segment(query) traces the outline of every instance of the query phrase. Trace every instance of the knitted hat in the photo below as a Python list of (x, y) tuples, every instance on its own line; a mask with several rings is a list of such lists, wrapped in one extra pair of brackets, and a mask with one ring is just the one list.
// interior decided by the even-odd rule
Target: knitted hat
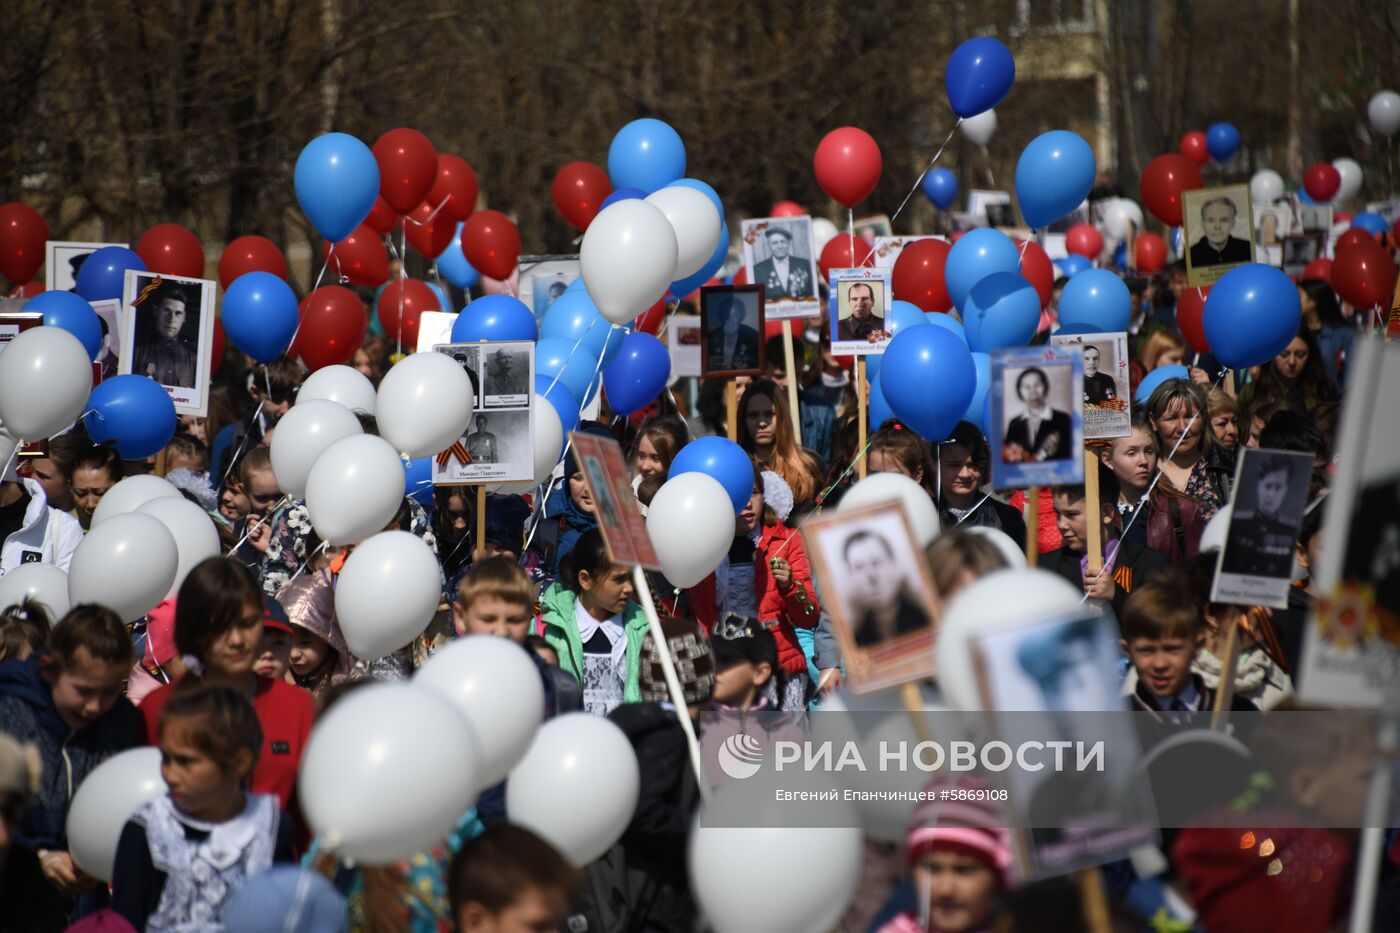
[[(662, 627), (685, 701), (689, 704), (706, 704), (711, 698), (715, 681), (715, 665), (710, 643), (695, 621), (671, 617), (662, 620)], [(649, 631), (644, 640), (641, 649), (639, 683), (642, 700), (650, 702), (670, 701), (670, 697), (660, 656), (653, 636)]]
[(765, 505), (772, 508), (779, 522), (786, 522), (792, 511), (794, 503), (794, 497), (790, 485), (779, 475), (771, 471), (763, 471), (761, 475), (763, 483)]
[[(911, 865), (931, 850), (953, 851), (980, 860), (996, 872), (1003, 889), (1011, 888), (1010, 870), (1012, 863), (1011, 837), (1006, 816), (1002, 808), (990, 800), (933, 799), (923, 802), (917, 809), (906, 837), (906, 858)], [(977, 791), (986, 789), (985, 783), (976, 778), (965, 777), (955, 782), (935, 780), (938, 789)]]

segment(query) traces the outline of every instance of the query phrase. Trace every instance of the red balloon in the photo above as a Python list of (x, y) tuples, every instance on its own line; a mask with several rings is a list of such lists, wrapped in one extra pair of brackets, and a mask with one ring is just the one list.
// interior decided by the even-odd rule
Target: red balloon
[(613, 190), (607, 173), (597, 166), (587, 162), (573, 161), (560, 168), (553, 181), (551, 190), (554, 204), (559, 211), (572, 226), (581, 231), (586, 229), (601, 208), (603, 201)]
[(377, 233), (383, 235), (388, 234), (400, 217), (389, 205), (380, 194), (376, 199), (375, 204), (364, 223)]
[(35, 280), (14, 287), (4, 296), (7, 298), (19, 298), (26, 299), (42, 293), (46, 290), (44, 282)]
[(658, 333), (667, 313), (667, 304), (664, 297), (636, 318), (634, 329), (654, 336)]
[(1162, 270), (1166, 265), (1168, 249), (1166, 242), (1160, 235), (1150, 232), (1144, 232), (1137, 236), (1134, 243), (1135, 253), (1135, 263), (1137, 271), (1142, 274), (1153, 274)]
[(893, 267), (892, 280), (894, 298), (911, 302), (925, 312), (947, 312), (953, 306), (944, 279), (947, 256), (951, 248), (949, 244), (940, 240), (930, 238), (917, 240), (903, 248)]
[(1103, 236), (1092, 224), (1081, 222), (1072, 225), (1066, 233), (1066, 249), (1069, 253), (1083, 256), (1092, 262), (1098, 258), (1103, 248)]
[(441, 153), (438, 157), (437, 178), (426, 200), (435, 207), (440, 204), (444, 204), (439, 216), (447, 217), (454, 232), (456, 223), (465, 221), (475, 209), (478, 193), (477, 177), (471, 166), (459, 156)]
[(817, 148), (814, 159), (814, 170), (819, 184), (828, 195), (849, 208), (866, 199), (874, 189), (879, 180), (882, 168), (882, 158), (880, 150), (874, 139), (864, 130), (849, 126), (833, 130), (825, 136)]
[(394, 279), (380, 293), (376, 307), (379, 322), (387, 338), (411, 352), (416, 349), (420, 318), (423, 312), (441, 310), (437, 295), (426, 282), (415, 279)]
[(1375, 238), (1364, 228), (1351, 227), (1340, 235), (1334, 247), (1334, 255), (1338, 255), (1354, 246), (1365, 243), (1376, 243)]
[(425, 199), (433, 188), (438, 176), (438, 154), (428, 137), (416, 130), (408, 128), (397, 128), (382, 134), (372, 148), (380, 173), (381, 193), (387, 203), (401, 215), (411, 211)]
[(1309, 167), (1306, 171), (1304, 177), (1304, 189), (1311, 198), (1318, 202), (1328, 202), (1334, 197), (1340, 188), (1341, 182), (1341, 176), (1337, 169), (1329, 162), (1318, 162)]
[(300, 357), (309, 370), (314, 371), (326, 366), (348, 363), (364, 341), (368, 326), (368, 316), (364, 305), (353, 291), (337, 285), (328, 285), (317, 289), (306, 296), (300, 304), (300, 321), (296, 338), (288, 354), (292, 358)]
[(1210, 346), (1205, 334), (1203, 324), (1203, 311), (1210, 288), (1206, 287), (1189, 287), (1183, 290), (1176, 306), (1176, 318), (1177, 328), (1190, 346), (1198, 353), (1210, 353)]
[[(819, 259), (819, 265), (824, 278), (829, 278), (831, 269), (854, 268), (862, 266), (871, 255), (873, 249), (861, 236), (852, 237), (842, 232), (831, 239), (822, 250)], [(854, 255), (852, 251), (852, 241), (854, 245)]]
[[(376, 287), (384, 283), (389, 275), (388, 255), (382, 237), (366, 224), (362, 224), (345, 239), (335, 244), (334, 258), (330, 260), (330, 271), (339, 276), (343, 276), (354, 284), (369, 287)], [(324, 255), (330, 256), (330, 243), (323, 246)]]
[(221, 286), (226, 289), (233, 280), (251, 271), (266, 271), (287, 280), (289, 267), (280, 249), (271, 241), (261, 236), (247, 235), (236, 238), (223, 249), (218, 265), (218, 274)]
[(1333, 220), (1334, 225), (1346, 223), (1350, 223), (1353, 219), (1353, 215), (1344, 211), (1338, 211), (1334, 213)]
[(1319, 258), (1311, 261), (1307, 264), (1301, 277), (1302, 280), (1313, 279), (1319, 279), (1330, 283), (1333, 260), (1325, 258)]
[(514, 223), (498, 210), (484, 210), (473, 214), (466, 222), (461, 235), (462, 250), (469, 263), (483, 275), (502, 280), (508, 279), (516, 266), (520, 249), (520, 234)]
[(1140, 191), (1144, 205), (1151, 213), (1168, 226), (1180, 226), (1182, 222), (1182, 192), (1202, 188), (1204, 183), (1199, 167), (1192, 159), (1180, 154), (1165, 154), (1155, 158), (1146, 166), (1140, 179)]
[(733, 278), (732, 284), (736, 285), (749, 284), (747, 266), (740, 265)]
[(139, 239), (134, 250), (145, 263), (149, 272), (200, 279), (204, 275), (205, 259), (204, 250), (197, 236), (186, 228), (177, 224), (160, 224), (150, 229)]
[(1184, 134), (1180, 139), (1178, 148), (1180, 153), (1188, 158), (1198, 166), (1204, 166), (1210, 157), (1206, 134), (1199, 130), (1192, 130)]
[(1041, 247), (1033, 241), (1024, 241), (1017, 239), (1016, 244), (1021, 253), (1020, 270), (1021, 276), (1031, 283), (1037, 292), (1043, 309), (1049, 304), (1056, 275), (1052, 261)]
[(1345, 250), (1338, 250), (1331, 269), (1330, 284), (1341, 297), (1356, 308), (1368, 308), (1380, 304), (1388, 308), (1396, 284), (1397, 266), (1387, 251), (1368, 237), (1366, 241), (1358, 243)]
[(772, 205), (768, 216), (775, 217), (805, 216), (808, 210), (796, 202), (791, 200), (781, 200)]
[(27, 283), (31, 280), (44, 261), (45, 245), (49, 238), (49, 229), (42, 215), (29, 205), (17, 202), (0, 205), (0, 273), (13, 284)]
[(214, 321), (213, 336), (211, 344), (211, 374), (216, 374), (221, 366), (224, 358), (226, 345), (226, 335), (220, 318), (216, 316)]
[(439, 202), (425, 201), (412, 211), (404, 220), (404, 229), (407, 242), (418, 252), (430, 261), (434, 260), (450, 246), (455, 235), (457, 222), (443, 217), (442, 211), (433, 217), (433, 211)]

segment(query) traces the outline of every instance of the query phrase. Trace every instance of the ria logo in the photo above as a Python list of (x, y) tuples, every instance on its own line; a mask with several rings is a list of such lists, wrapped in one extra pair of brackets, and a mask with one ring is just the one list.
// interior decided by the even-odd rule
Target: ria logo
[(730, 777), (736, 779), (746, 779), (757, 773), (761, 765), (763, 749), (762, 744), (754, 738), (744, 733), (737, 733), (726, 738), (718, 752), (718, 762), (723, 772)]

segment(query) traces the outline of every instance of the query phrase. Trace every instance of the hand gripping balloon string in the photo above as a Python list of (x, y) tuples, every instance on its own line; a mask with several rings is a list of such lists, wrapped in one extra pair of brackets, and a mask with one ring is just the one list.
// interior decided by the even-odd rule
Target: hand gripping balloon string
[(283, 590), (294, 580), (304, 572), (309, 564), (315, 557), (319, 553), (328, 548), (328, 542), (322, 541), (306, 558), (292, 575), (279, 587), (276, 595), (280, 595)]
[(237, 551), (243, 544), (247, 542), (252, 532), (257, 528), (271, 520), (278, 510), (291, 501), (291, 494), (286, 494), (273, 506), (266, 516), (259, 518), (249, 524), (243, 537), (230, 548), (227, 554), (231, 555)]
[(913, 195), (918, 189), (927, 173), (932, 169), (950, 142), (963, 120), (959, 118), (927, 166), (920, 174), (899, 207), (891, 217), (891, 222), (897, 219)]
[[(1128, 532), (1144, 509), (1145, 504), (1164, 474), (1160, 462), (1148, 487), (1136, 503), (1132, 515), (1119, 536), (1120, 541), (1125, 539)], [(1199, 408), (1191, 417), (1163, 462), (1171, 460), (1201, 414)], [(1090, 588), (1100, 580), (1108, 568), (1106, 561), (1091, 584)], [(1212, 387), (1212, 391), (1219, 388), (1224, 379), (1223, 374)], [(1087, 589), (1081, 600), (1081, 604), (1086, 602), (1089, 596)], [(1031, 528), (1027, 533), (1036, 533)], [(1114, 503), (1115, 509), (1118, 503)]]

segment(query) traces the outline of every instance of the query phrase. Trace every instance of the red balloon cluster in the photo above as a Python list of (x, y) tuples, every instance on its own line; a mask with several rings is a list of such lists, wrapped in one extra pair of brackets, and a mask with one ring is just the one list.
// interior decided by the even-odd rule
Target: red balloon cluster
[(463, 252), (469, 263), (483, 275), (500, 280), (508, 279), (516, 267), (520, 250), (520, 234), (514, 223), (500, 211), (487, 210), (474, 213), (467, 221), (462, 231), (461, 240)]
[(576, 161), (565, 164), (558, 172), (552, 183), (551, 192), (554, 204), (562, 216), (576, 229), (584, 231), (600, 210), (604, 201), (613, 189), (607, 173), (597, 166), (587, 162)]
[(1317, 162), (1309, 167), (1304, 174), (1304, 188), (1310, 198), (1318, 202), (1328, 202), (1337, 194), (1341, 184), (1341, 176), (1337, 169), (1329, 162)]
[[(909, 301), (925, 312), (948, 312), (952, 307), (952, 300), (948, 292), (945, 279), (946, 260), (951, 247), (946, 242), (930, 238), (918, 240), (908, 245), (902, 250), (893, 267), (892, 284), (894, 297), (899, 300)], [(846, 239), (839, 236), (833, 239)]]
[(814, 159), (814, 170), (819, 184), (828, 195), (849, 208), (866, 199), (878, 183), (882, 169), (882, 156), (878, 145), (868, 133), (858, 128), (846, 126), (832, 131), (825, 136), (817, 148)]
[(1394, 292), (1397, 278), (1397, 267), (1390, 253), (1371, 237), (1367, 235), (1344, 246), (1339, 241), (1331, 268), (1329, 282), (1339, 296), (1356, 308), (1367, 309), (1378, 305), (1388, 309)]
[[(353, 284), (368, 287), (377, 287), (389, 277), (388, 255), (381, 236), (365, 224), (361, 224), (350, 236), (334, 245), (335, 250), (329, 271), (346, 278)], [(330, 243), (324, 247), (325, 255), (330, 256)]]
[(769, 216), (774, 217), (786, 217), (803, 216), (807, 214), (807, 209), (793, 200), (781, 200), (772, 205), (770, 209)]
[(428, 200), (418, 205), (404, 220), (404, 231), (407, 242), (421, 255), (430, 261), (434, 260), (443, 253), (452, 242), (456, 231), (456, 221), (444, 216), (445, 208), (434, 215), (434, 210), (440, 202)]
[(348, 363), (364, 340), (368, 325), (367, 311), (355, 292), (337, 285), (329, 285), (316, 289), (303, 299), (299, 307), (300, 320), (296, 339), (287, 354), (293, 358), (300, 357), (310, 371), (314, 371), (326, 366)]
[(32, 279), (44, 261), (45, 245), (49, 238), (49, 229), (42, 215), (29, 205), (17, 202), (0, 205), (0, 273), (14, 285), (26, 283)]
[(1204, 183), (1198, 164), (1189, 156), (1178, 154), (1165, 154), (1155, 158), (1146, 166), (1140, 179), (1140, 191), (1144, 205), (1151, 213), (1168, 226), (1180, 226), (1182, 222), (1182, 192), (1202, 188)]
[(426, 199), (434, 208), (442, 204), (438, 217), (443, 219), (449, 229), (455, 233), (456, 224), (464, 221), (474, 212), (478, 195), (478, 184), (475, 172), (465, 160), (453, 154), (439, 154), (437, 162), (437, 177)]
[(408, 128), (397, 128), (382, 134), (371, 148), (380, 172), (380, 193), (391, 208), (401, 214), (407, 214), (420, 204), (430, 193), (438, 177), (438, 155), (431, 141), (421, 132)]
[(1165, 240), (1158, 234), (1151, 232), (1139, 233), (1134, 242), (1134, 250), (1135, 266), (1138, 273), (1143, 274), (1154, 274), (1162, 270), (1166, 265), (1168, 250)]
[(1178, 329), (1192, 349), (1199, 353), (1209, 353), (1210, 346), (1204, 331), (1203, 320), (1203, 312), (1210, 288), (1206, 287), (1191, 287), (1183, 290), (1176, 304), (1176, 321)]
[(1181, 138), (1178, 147), (1180, 153), (1188, 158), (1199, 167), (1206, 164), (1210, 157), (1207, 138), (1205, 132), (1198, 130), (1187, 131)]
[(394, 279), (380, 293), (376, 306), (376, 310), (381, 327), (388, 339), (411, 350), (416, 347), (421, 314), (426, 311), (441, 311), (438, 296), (426, 282), (415, 279)]
[[(819, 267), (824, 278), (828, 278), (832, 269), (855, 268), (864, 265), (872, 252), (872, 247), (860, 236), (853, 237), (847, 234), (838, 234), (829, 241), (822, 250), (819, 257)], [(854, 244), (854, 253), (851, 251)]]
[(1081, 222), (1072, 225), (1066, 233), (1065, 243), (1067, 252), (1085, 257), (1091, 261), (1096, 260), (1102, 251), (1104, 243), (1102, 235), (1092, 224)]
[(178, 224), (160, 224), (147, 231), (138, 241), (134, 250), (144, 262), (148, 271), (160, 274), (196, 278), (203, 278), (205, 263), (205, 255), (201, 242), (193, 232)]
[(271, 241), (261, 236), (247, 235), (237, 238), (225, 246), (218, 264), (218, 275), (221, 286), (226, 289), (238, 277), (253, 271), (267, 271), (284, 279), (288, 278), (288, 268), (286, 260), (279, 248)]

